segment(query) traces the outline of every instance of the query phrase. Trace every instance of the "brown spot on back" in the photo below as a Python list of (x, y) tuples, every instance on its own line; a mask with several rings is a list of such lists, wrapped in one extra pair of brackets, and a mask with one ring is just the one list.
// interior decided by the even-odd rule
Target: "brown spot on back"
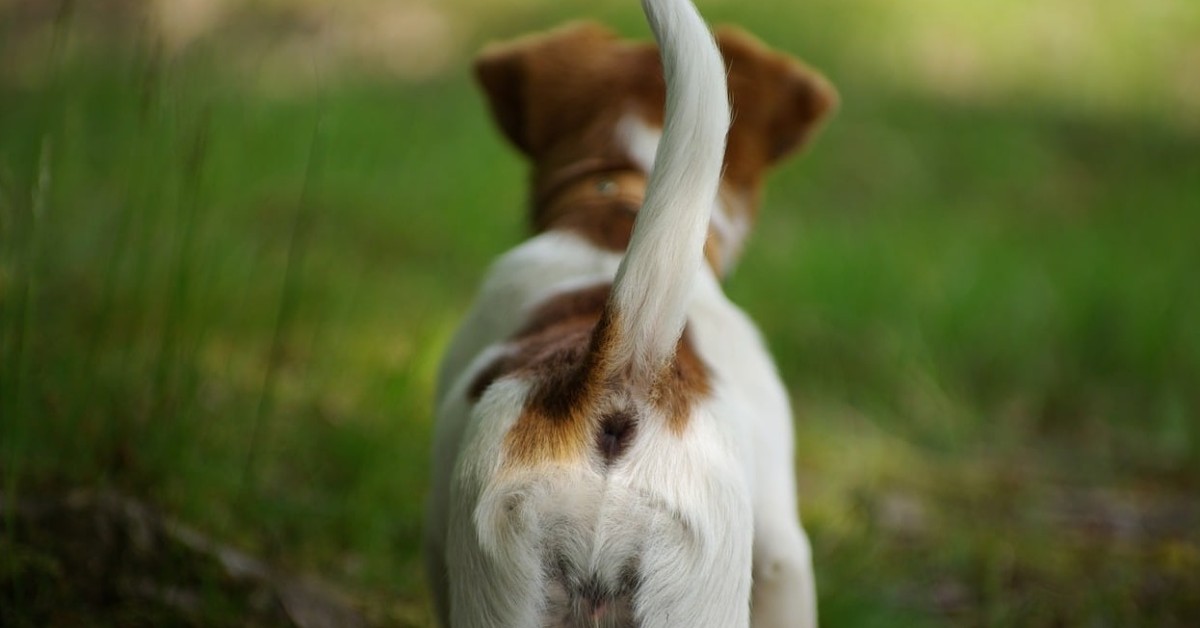
[[(569, 367), (581, 362), (597, 322), (605, 306), (612, 285), (606, 283), (587, 288), (568, 292), (552, 297), (532, 310), (525, 323), (509, 340), (510, 351), (500, 356), (479, 371), (468, 390), (469, 399), (476, 402), (492, 383), (498, 379), (518, 371), (534, 373), (564, 385), (562, 379)], [(553, 397), (547, 389), (543, 395)], [(556, 405), (548, 399), (546, 405)]]
[(623, 373), (611, 373), (604, 363), (610, 318), (605, 308), (611, 285), (607, 283), (555, 295), (532, 310), (526, 322), (507, 344), (509, 351), (482, 369), (468, 390), (472, 400), (477, 401), (496, 380), (510, 376), (526, 378), (532, 383), (523, 412), (506, 437), (506, 449), (511, 459), (528, 465), (539, 461), (572, 459), (585, 456), (589, 446), (596, 446), (602, 458), (611, 463), (624, 452), (636, 432), (633, 411), (617, 411), (601, 416), (600, 403), (610, 395), (647, 398), (666, 415), (672, 430), (678, 434), (684, 430), (693, 404), (709, 391), (708, 371), (684, 333), (675, 358), (654, 382), (635, 382)]
[(608, 283), (555, 295), (530, 311), (525, 323), (507, 343), (508, 351), (481, 370), (468, 390), (472, 400), (477, 401), (496, 380), (509, 376), (520, 376), (531, 380), (532, 386), (521, 417), (506, 437), (510, 456), (523, 460), (544, 458), (559, 459), (574, 457), (581, 452), (587, 437), (587, 426), (582, 413), (589, 409), (585, 401), (594, 385), (589, 379), (595, 357), (603, 354), (600, 344), (606, 337), (599, 326), (611, 287)]
[(586, 412), (589, 408), (588, 351), (592, 336), (590, 326), (563, 330), (563, 335), (534, 350), (519, 374), (533, 379), (533, 386), (520, 417), (506, 436), (506, 450), (514, 460), (528, 462), (539, 460), (562, 460), (579, 458), (584, 452), (588, 429)]
[(589, 327), (594, 326), (599, 319), (605, 307), (612, 285), (607, 282), (595, 286), (562, 293), (548, 299), (532, 310), (525, 323), (512, 339), (519, 340), (535, 337), (555, 328), (572, 323), (585, 324)]
[(468, 399), (473, 402), (478, 401), (485, 391), (501, 376), (511, 370), (508, 356), (503, 356), (496, 359), (479, 371), (473, 379), (468, 389)]
[[(604, 389), (614, 384), (609, 380), (604, 362), (610, 340), (610, 314), (603, 304), (594, 314), (584, 313), (580, 308), (595, 303), (598, 289), (594, 288), (565, 294), (551, 299), (531, 318), (547, 322), (551, 311), (564, 312), (567, 316), (562, 323), (548, 325), (525, 341), (533, 348), (542, 345), (540, 352), (532, 353), (519, 374), (532, 378), (533, 385), (520, 418), (507, 435), (508, 452), (513, 459), (529, 464), (535, 461), (575, 459), (584, 455), (596, 403)], [(602, 288), (606, 294), (612, 287), (606, 284)]]
[(691, 332), (686, 327), (679, 341), (674, 358), (653, 388), (653, 398), (656, 404), (667, 417), (669, 427), (677, 434), (681, 434), (686, 426), (694, 402), (709, 395), (711, 391), (710, 373), (708, 368), (694, 348), (689, 336)]

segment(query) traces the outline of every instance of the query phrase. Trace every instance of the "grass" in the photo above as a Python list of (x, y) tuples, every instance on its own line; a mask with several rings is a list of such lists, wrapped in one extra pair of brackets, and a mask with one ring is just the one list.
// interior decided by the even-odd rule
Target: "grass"
[[(523, 238), (523, 167), (494, 131), (463, 68), (412, 85), (350, 70), (283, 93), (254, 87), (224, 65), (219, 41), (178, 55), (142, 41), (84, 43), (66, 18), (36, 80), (0, 80), (0, 446), (4, 494), (33, 495), (73, 486), (110, 487), (145, 498), (180, 519), (291, 569), (319, 574), (350, 591), (380, 625), (427, 625), (418, 541), (425, 486), (433, 379), (439, 354), (490, 259)], [(774, 176), (761, 222), (728, 291), (762, 326), (796, 402), (803, 513), (815, 543), (823, 619), (829, 625), (1192, 625), (1200, 616), (1200, 517), (1193, 497), (1200, 488), (1200, 297), (1193, 275), (1200, 264), (1200, 138), (1161, 101), (1094, 108), (1035, 81), (1036, 98), (1015, 87), (977, 100), (861, 74), (857, 53), (808, 16), (838, 17), (856, 42), (870, 33), (861, 6), (840, 16), (830, 4), (794, 10), (807, 57), (828, 70), (843, 92), (844, 108), (810, 153)], [(737, 18), (774, 43), (791, 42), (776, 5), (743, 9), (715, 5), (718, 19)], [(44, 608), (21, 602), (21, 566), (5, 551), (4, 604), (34, 624)], [(536, 7), (495, 29), (516, 32), (554, 21), (569, 9)], [(638, 33), (636, 13), (604, 6), (606, 18)], [(1143, 86), (1130, 79), (1099, 91), (1123, 96)]]

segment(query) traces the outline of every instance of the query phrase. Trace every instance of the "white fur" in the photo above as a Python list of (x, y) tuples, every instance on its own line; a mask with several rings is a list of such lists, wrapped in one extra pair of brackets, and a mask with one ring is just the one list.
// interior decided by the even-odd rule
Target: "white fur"
[(711, 226), (719, 245), (721, 270), (726, 275), (732, 271), (741, 254), (742, 248), (750, 229), (750, 223), (747, 212), (742, 209), (728, 206), (730, 201), (726, 198), (721, 198), (712, 212)]
[[(504, 350), (503, 340), (528, 310), (556, 293), (612, 277), (620, 258), (569, 234), (552, 232), (535, 237), (497, 262), (467, 320), (490, 322), (461, 328), (452, 346), (480, 346), (477, 355), (457, 358), (452, 350), (443, 367), (452, 383), (439, 404), (434, 452), (434, 483), (427, 513), (426, 546), (432, 585), (444, 622), (450, 617), (449, 598), (463, 599), (467, 608), (456, 608), (454, 626), (539, 626), (545, 580), (522, 581), (515, 574), (537, 572), (534, 549), (549, 542), (527, 523), (525, 542), (508, 544), (514, 553), (483, 560), (476, 517), (486, 523), (501, 495), (529, 495), (520, 513), (576, 523), (581, 555), (588, 555), (620, 538), (660, 540), (667, 549), (676, 513), (707, 538), (726, 544), (734, 555), (722, 571), (698, 558), (664, 568), (683, 593), (701, 590), (688, 579), (698, 574), (743, 574), (750, 559), (743, 555), (753, 529), (754, 599), (752, 624), (755, 628), (815, 626), (815, 592), (807, 540), (798, 522), (793, 471), (791, 414), (786, 392), (752, 322), (723, 295), (713, 274), (703, 268), (687, 312), (691, 335), (717, 386), (712, 399), (697, 411), (684, 438), (642, 430), (619, 465), (606, 475), (587, 469), (562, 469), (546, 474), (499, 479), (500, 442), (521, 409), (527, 384), (518, 380), (496, 382), (473, 408), (465, 392), (479, 370)], [(680, 597), (689, 608), (715, 616), (714, 600)], [(526, 606), (510, 609), (502, 622), (490, 602), (525, 600)], [(627, 547), (592, 565), (602, 572), (621, 562)], [(701, 621), (670, 623), (664, 620), (663, 626), (738, 626), (746, 623)], [(547, 268), (574, 269), (548, 284), (542, 281)], [(459, 578), (447, 579), (447, 561), (459, 564)], [(496, 296), (509, 296), (506, 325)], [(711, 499), (712, 486), (722, 487), (723, 499)], [(646, 512), (670, 516), (642, 522)], [(724, 603), (726, 608), (745, 609), (744, 601)], [(501, 568), (505, 564), (526, 564), (524, 569)], [(490, 343), (479, 329), (493, 329)], [(673, 509), (654, 510), (654, 505), (674, 504)], [(486, 546), (505, 548), (493, 538)]]
[(625, 148), (628, 157), (645, 172), (649, 172), (653, 169), (656, 152), (662, 136), (662, 130), (648, 124), (637, 112), (629, 111), (617, 122), (617, 135), (620, 142)]
[(642, 586), (631, 595), (632, 614), (643, 628), (697, 626), (746, 626), (748, 621), (753, 520), (742, 460), (731, 454), (742, 449), (730, 440), (737, 438), (715, 417), (728, 414), (716, 399), (698, 411), (683, 438), (665, 433), (666, 421), (649, 421), (621, 462), (605, 472), (589, 466), (565, 466), (501, 473), (497, 446), (522, 398), (524, 382), (505, 380), (490, 388), (477, 407), (477, 416), (487, 415), (486, 420), (472, 420), (463, 439), (464, 448), (454, 475), (460, 505), (449, 512), (446, 559), (451, 568), (449, 621), (454, 627), (499, 626), (570, 626), (553, 610), (555, 599), (568, 597), (560, 582), (547, 571), (565, 561), (568, 575), (614, 584), (625, 566), (636, 559)]
[[(807, 541), (797, 519), (792, 463), (792, 435), (787, 395), (752, 322), (725, 298), (713, 273), (701, 264), (703, 243), (714, 204), (728, 118), (723, 65), (707, 31), (687, 0), (644, 0), (662, 48), (668, 73), (668, 108), (662, 140), (638, 118), (623, 122), (616, 131), (635, 161), (658, 149), (647, 195), (628, 253), (623, 258), (566, 232), (545, 232), (495, 262), (469, 315), (450, 346), (440, 372), (433, 457), (433, 482), (426, 520), (426, 560), (440, 622), (455, 628), (571, 628), (572, 583), (582, 579), (615, 589), (628, 565), (636, 562), (639, 581), (596, 626), (636, 625), (642, 628), (815, 626), (815, 600)], [(509, 349), (505, 344), (533, 308), (558, 293), (612, 280), (616, 281), (610, 303), (620, 313), (618, 360), (643, 373), (670, 358), (686, 320), (696, 350), (710, 370), (711, 394), (695, 405), (682, 433), (673, 433), (655, 405), (633, 398), (640, 420), (629, 447), (613, 464), (546, 463), (533, 467), (505, 464), (504, 438), (519, 417), (531, 385), (528, 376), (499, 378), (473, 404), (466, 393), (479, 371)]]
[(704, 22), (689, 0), (643, 0), (642, 4), (661, 50), (667, 88), (664, 135), (658, 146), (645, 197), (629, 247), (616, 276), (610, 303), (620, 315), (616, 319), (616, 342), (609, 354), (614, 368), (627, 368), (636, 376), (653, 374), (672, 356), (686, 319), (686, 310), (694, 280), (701, 265), (710, 216), (719, 185), (730, 118), (724, 62)]

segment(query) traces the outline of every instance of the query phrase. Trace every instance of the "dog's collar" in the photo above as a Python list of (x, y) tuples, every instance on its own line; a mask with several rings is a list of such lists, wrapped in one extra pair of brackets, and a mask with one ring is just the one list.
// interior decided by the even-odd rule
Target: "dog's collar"
[(629, 212), (637, 212), (643, 200), (647, 175), (635, 164), (627, 159), (596, 157), (578, 161), (561, 168), (539, 181), (533, 199), (533, 220), (535, 229), (541, 231), (551, 227), (566, 215), (583, 206), (593, 206), (600, 204), (617, 206)]
[[(639, 166), (627, 160), (596, 157), (575, 162), (540, 180), (534, 189), (532, 221), (536, 233), (561, 228), (579, 232), (595, 244), (610, 250), (623, 251), (627, 247), (635, 216), (643, 203), (648, 176)], [(723, 220), (713, 232), (705, 247), (705, 256), (712, 268), (721, 276), (726, 269), (724, 249), (737, 245), (738, 240)], [(725, 204), (731, 202), (722, 189), (719, 193)]]

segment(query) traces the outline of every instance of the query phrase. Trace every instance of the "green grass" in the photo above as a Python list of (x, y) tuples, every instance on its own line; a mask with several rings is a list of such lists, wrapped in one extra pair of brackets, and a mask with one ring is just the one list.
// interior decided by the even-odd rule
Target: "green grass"
[[(347, 589), (384, 625), (425, 621), (418, 540), (425, 487), (433, 379), (439, 354), (489, 261), (524, 237), (524, 168), (495, 132), (464, 70), (411, 85), (351, 71), (284, 93), (257, 89), (223, 66), (219, 45), (174, 57), (135, 40), (124, 45), (60, 46), (34, 81), (0, 80), (0, 444), (4, 493), (26, 495), (80, 485), (117, 488), (287, 568), (317, 573)], [(1200, 246), (1200, 138), (1154, 107), (1094, 111), (1061, 94), (964, 100), (858, 75), (852, 54), (829, 30), (805, 21), (806, 51), (842, 87), (844, 108), (809, 153), (774, 176), (756, 235), (727, 290), (763, 327), (797, 407), (799, 464), (805, 520), (815, 542), (823, 618), (827, 625), (1191, 625), (1200, 618), (1200, 517), (1193, 497), (1200, 488)], [(792, 41), (769, 7), (747, 10), (742, 21), (775, 43)], [(556, 9), (503, 24), (515, 33), (557, 19)], [(636, 13), (605, 8), (606, 16), (638, 33)], [(843, 16), (849, 32), (869, 32), (856, 14)], [(2, 587), (11, 596), (20, 572)]]

